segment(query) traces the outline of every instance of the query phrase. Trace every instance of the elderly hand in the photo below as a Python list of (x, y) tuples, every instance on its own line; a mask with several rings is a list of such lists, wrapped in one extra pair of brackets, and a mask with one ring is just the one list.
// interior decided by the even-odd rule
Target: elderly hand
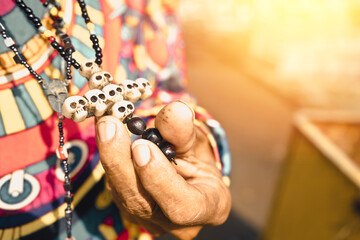
[(155, 126), (160, 132), (163, 138), (175, 146), (177, 154), (176, 161), (178, 165), (171, 163), (156, 145), (149, 141), (140, 139), (132, 143), (126, 128), (120, 121), (110, 116), (106, 116), (99, 119), (96, 126), (97, 130), (97, 142), (101, 161), (106, 173), (107, 180), (115, 201), (117, 205), (126, 219), (142, 226), (154, 235), (168, 232), (181, 239), (193, 239), (204, 225), (220, 225), (228, 218), (231, 206), (231, 198), (229, 190), (223, 182), (221, 174), (216, 167), (214, 157), (206, 136), (193, 125), (193, 111), (184, 103), (177, 101), (169, 104), (160, 111), (155, 120)]

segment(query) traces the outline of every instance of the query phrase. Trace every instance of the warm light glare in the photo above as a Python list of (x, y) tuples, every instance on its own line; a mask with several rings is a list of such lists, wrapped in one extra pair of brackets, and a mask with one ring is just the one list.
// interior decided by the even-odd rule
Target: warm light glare
[[(183, 0), (181, 7), (181, 16), (184, 23), (195, 23), (207, 33), (205, 40), (223, 39), (225, 36), (229, 42), (218, 41), (219, 49), (225, 50), (231, 47), (229, 51), (236, 59), (240, 59), (244, 63), (246, 71), (267, 73), (267, 76), (255, 76), (291, 96), (295, 90), (298, 98), (315, 105), (332, 104), (343, 106), (354, 99), (346, 99), (357, 95), (360, 100), (360, 89), (358, 85), (360, 78), (360, 0), (201, 0), (197, 1)], [(338, 100), (342, 102), (333, 103)]]

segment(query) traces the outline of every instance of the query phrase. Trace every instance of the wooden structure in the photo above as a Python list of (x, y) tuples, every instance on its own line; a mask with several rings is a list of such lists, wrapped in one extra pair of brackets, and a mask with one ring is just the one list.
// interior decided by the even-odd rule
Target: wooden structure
[(261, 239), (270, 240), (350, 240), (360, 239), (360, 126), (360, 112), (318, 111), (303, 110), (296, 114), (293, 134), (289, 152), (279, 180), (278, 192), (275, 197), (272, 211), (269, 218), (267, 227)]

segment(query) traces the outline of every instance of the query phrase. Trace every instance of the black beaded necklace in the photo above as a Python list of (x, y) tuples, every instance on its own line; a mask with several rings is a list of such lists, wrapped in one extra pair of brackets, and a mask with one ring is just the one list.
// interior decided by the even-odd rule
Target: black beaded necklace
[[(71, 189), (72, 191), (72, 186), (69, 175), (68, 160), (68, 156), (67, 151), (63, 148), (64, 144), (64, 140), (63, 125), (64, 116), (59, 113), (58, 118), (59, 120), (58, 124), (59, 136), (59, 146), (56, 152), (57, 156), (61, 161), (64, 171), (64, 188), (66, 192), (64, 200), (67, 204), (65, 211), (66, 224), (67, 234), (68, 238), (71, 239), (72, 213), (71, 204), (72, 200), (72, 196)], [(20, 63), (24, 65), (28, 70), (35, 78), (43, 89), (45, 91), (48, 87), (43, 78), (33, 70), (31, 66), (27, 62), (23, 54), (18, 51), (15, 41), (10, 37), (7, 34), (6, 28), (0, 22), (0, 31), (5, 43), (5, 45), (15, 53), (14, 60), (16, 64)], [(71, 49), (69, 52), (71, 58)]]
[[(51, 31), (42, 26), (40, 19), (34, 15), (33, 11), (21, 0), (16, 0), (16, 4), (21, 8), (37, 30), (46, 37), (52, 46), (66, 62), (66, 79), (63, 85), (67, 86), (72, 78), (71, 71), (71, 65), (76, 69), (80, 69), (80, 64), (71, 56), (75, 50), (71, 43), (70, 37), (61, 31), (61, 27), (65, 26), (61, 16), (54, 14), (57, 11), (51, 10), (56, 8), (58, 12), (61, 10), (60, 4), (53, 4), (46, 0), (39, 0), (49, 9), (52, 20), (54, 20), (54, 26), (57, 30), (57, 34), (62, 40), (64, 46), (60, 45), (56, 40)], [(71, 231), (72, 225), (72, 213), (71, 204), (73, 196), (72, 191), (72, 186), (69, 174), (68, 159), (68, 153), (64, 146), (64, 141), (63, 124), (64, 116), (61, 112), (61, 107), (55, 107), (51, 104), (55, 111), (59, 112), (58, 118), (59, 146), (56, 151), (57, 156), (62, 164), (64, 172), (64, 185), (65, 192), (64, 201), (67, 205), (65, 212), (67, 239), (75, 239), (72, 235)], [(175, 161), (176, 155), (174, 146), (164, 140), (156, 128), (150, 128), (146, 130), (146, 124), (144, 120), (138, 117), (132, 117), (132, 113), (123, 121), (127, 126), (130, 132), (136, 135), (141, 135), (143, 139), (147, 139), (157, 145), (168, 159), (170, 161), (177, 165)], [(44, 79), (34, 71), (30, 65), (26, 61), (25, 57), (19, 52), (13, 39), (7, 35), (5, 27), (0, 22), (0, 30), (6, 46), (15, 53), (14, 62), (23, 64), (37, 80), (45, 91), (49, 85), (45, 83)], [(102, 62), (102, 50), (99, 44), (99, 41), (94, 30), (94, 25), (91, 21), (86, 9), (86, 5), (84, 0), (77, 0), (81, 9), (82, 15), (90, 34), (90, 39), (92, 42), (92, 47), (95, 51), (95, 63), (100, 66)], [(53, 87), (52, 83), (49, 84)]]
[(7, 34), (6, 28), (0, 22), (0, 32), (4, 40), (5, 45), (14, 52), (15, 56), (13, 58), (16, 64), (20, 63), (25, 66), (28, 70), (35, 78), (42, 87), (44, 90), (47, 87), (45, 82), (40, 75), (38, 75), (26, 61), (26, 60), (23, 54), (18, 51), (15, 41), (9, 36)]

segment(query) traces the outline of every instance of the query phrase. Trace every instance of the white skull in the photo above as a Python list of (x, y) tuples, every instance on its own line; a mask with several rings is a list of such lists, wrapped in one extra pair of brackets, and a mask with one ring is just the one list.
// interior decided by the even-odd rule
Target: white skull
[(94, 115), (98, 117), (103, 115), (105, 112), (107, 108), (106, 101), (106, 96), (103, 91), (96, 89), (94, 89), (89, 91), (85, 94), (85, 98), (88, 100), (89, 104), (89, 113)]
[(88, 79), (90, 79), (90, 78), (93, 74), (101, 71), (101, 68), (97, 63), (96, 64), (94, 59), (92, 59), (84, 61), (79, 69), (80, 74), (84, 77)]
[(123, 83), (125, 89), (125, 93), (124, 98), (127, 100), (132, 102), (133, 103), (137, 102), (140, 99), (141, 95), (141, 94), (138, 88), (138, 84), (134, 81), (130, 80), (124, 80)]
[(138, 88), (141, 94), (141, 100), (145, 100), (151, 96), (152, 94), (152, 88), (150, 83), (147, 79), (143, 78), (139, 78), (134, 81), (138, 84)]
[(134, 112), (135, 107), (134, 106), (131, 102), (123, 100), (124, 101), (117, 102), (108, 110), (109, 114), (116, 118), (121, 119), (119, 120), (123, 121)]
[(107, 105), (108, 107), (114, 104), (115, 103), (123, 100), (123, 96), (122, 95), (124, 92), (124, 87), (120, 85), (112, 84), (110, 84), (106, 86), (101, 90), (105, 93), (107, 100)]
[(97, 89), (101, 90), (107, 85), (110, 83), (107, 77), (106, 76), (110, 77), (112, 78), (110, 74), (107, 72), (97, 72), (92, 75), (89, 80), (89, 88), (92, 89)]
[(62, 114), (66, 117), (76, 122), (80, 122), (84, 120), (85, 120), (88, 115), (88, 101), (84, 97), (78, 96), (71, 96), (66, 99), (62, 107)]
[(108, 82), (108, 84), (111, 84), (113, 82), (113, 78), (111, 74), (108, 72), (104, 71), (102, 72), (103, 74), (106, 78)]

